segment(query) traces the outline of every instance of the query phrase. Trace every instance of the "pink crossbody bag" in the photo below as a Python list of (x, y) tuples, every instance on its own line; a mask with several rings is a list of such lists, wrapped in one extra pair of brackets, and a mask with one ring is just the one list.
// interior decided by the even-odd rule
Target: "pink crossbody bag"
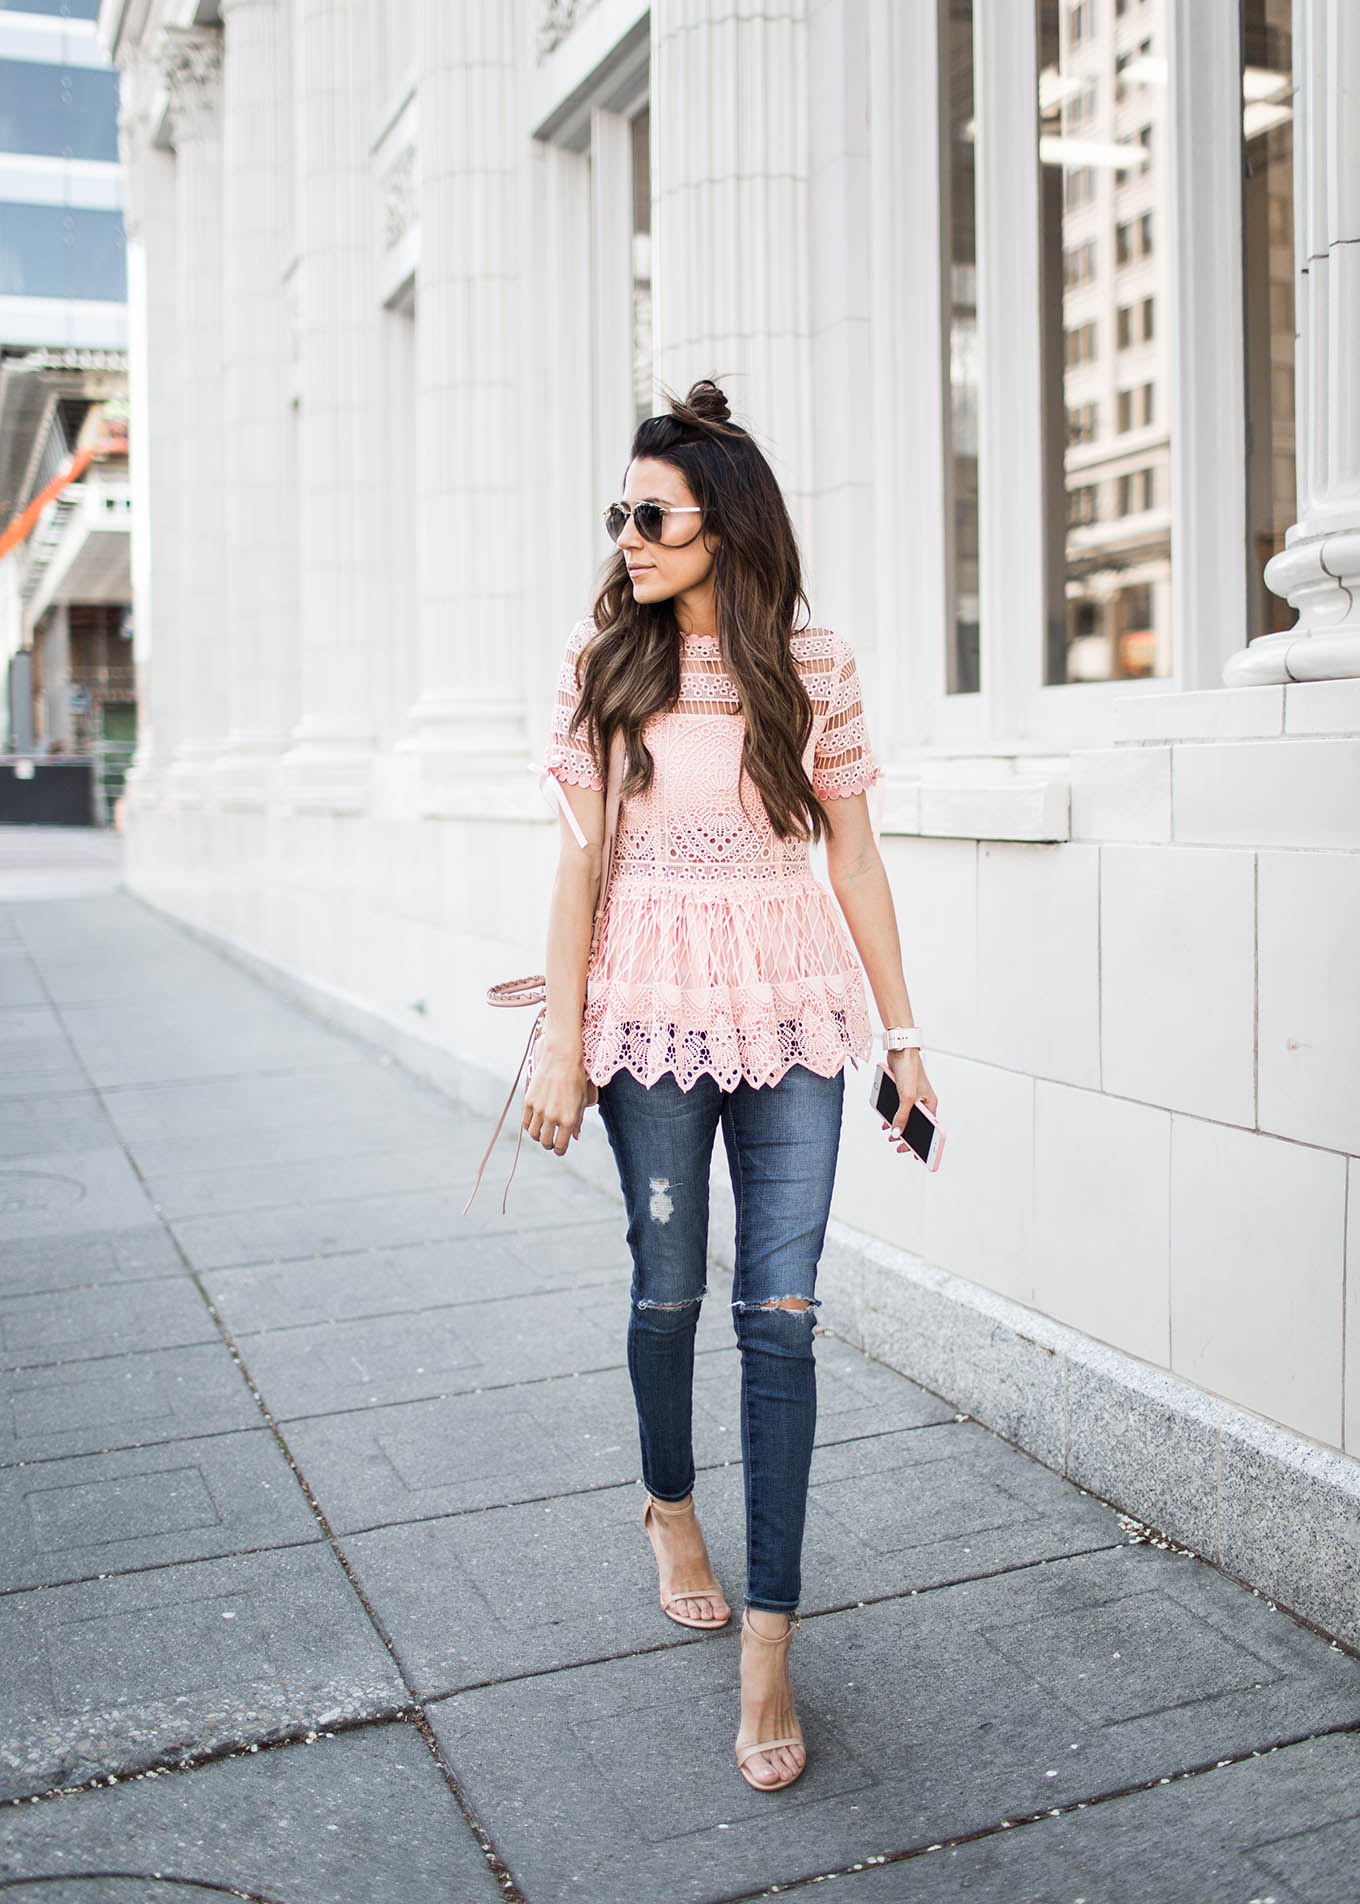
[[(498, 1008), (537, 1006), (537, 1011), (505, 1103), (477, 1171), (473, 1187), (462, 1213), (467, 1215), (523, 1077), (526, 1092), (533, 1067), (534, 1050), (546, 1015), (546, 975), (538, 974), (500, 982), (488, 988), (487, 1003)], [(614, 853), (626, 753), (622, 734), (616, 731), (612, 741), (605, 790), (605, 825), (600, 883), (593, 918), (590, 954), (592, 961), (596, 950), (607, 899)], [(543, 775), (549, 779), (561, 811), (579, 846), (584, 850), (588, 842), (556, 776)], [(521, 1108), (520, 1128), (502, 1200), (502, 1214), (506, 1212), (509, 1189), (518, 1161), (524, 1128)], [(588, 1087), (587, 1105), (597, 1102), (598, 1090), (592, 1082)]]

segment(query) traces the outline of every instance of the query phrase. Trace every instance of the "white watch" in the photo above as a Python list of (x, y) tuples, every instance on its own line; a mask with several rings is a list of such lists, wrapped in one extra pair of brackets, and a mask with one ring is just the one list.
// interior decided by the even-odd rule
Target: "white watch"
[(914, 1027), (894, 1027), (885, 1029), (881, 1035), (884, 1050), (921, 1049), (921, 1038), (919, 1028)]

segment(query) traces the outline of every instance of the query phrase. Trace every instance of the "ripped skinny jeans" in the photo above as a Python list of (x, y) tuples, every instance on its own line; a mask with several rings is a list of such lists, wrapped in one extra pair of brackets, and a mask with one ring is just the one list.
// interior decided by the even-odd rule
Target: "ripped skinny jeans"
[[(747, 1538), (747, 1605), (795, 1613), (816, 1411), (814, 1354), (815, 1282), (831, 1202), (841, 1123), (844, 1075), (824, 1077), (795, 1065), (774, 1086), (754, 1087), (742, 1080), (730, 1093), (705, 1074), (683, 1092), (670, 1072), (648, 1088), (621, 1070), (599, 1088), (599, 1109), (619, 1170), (634, 1268), (626, 1355), (637, 1408), (644, 1485), (660, 1501), (682, 1501), (693, 1488), (692, 1397), (695, 1332), (706, 1287), (710, 1163), (716, 1130), (722, 1128), (736, 1204), (735, 1273), (732, 1310), (741, 1363), (741, 1427)], [(779, 1307), (788, 1298), (807, 1302), (804, 1309)]]

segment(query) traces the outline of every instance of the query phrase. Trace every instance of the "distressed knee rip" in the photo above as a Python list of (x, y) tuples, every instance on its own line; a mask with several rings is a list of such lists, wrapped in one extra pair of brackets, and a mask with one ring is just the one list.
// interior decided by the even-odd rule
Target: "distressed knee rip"
[(762, 1303), (734, 1302), (731, 1307), (738, 1312), (777, 1311), (798, 1314), (806, 1313), (821, 1306), (819, 1300), (793, 1296), (778, 1298), (772, 1298)]
[(650, 1182), (650, 1194), (649, 1212), (654, 1221), (664, 1225), (668, 1223), (673, 1212), (673, 1202), (669, 1194), (671, 1180), (661, 1177), (651, 1177)]
[(664, 1302), (648, 1298), (635, 1299), (633, 1306), (636, 1311), (657, 1311), (675, 1313), (698, 1307), (708, 1294), (706, 1286), (695, 1297), (678, 1302)]

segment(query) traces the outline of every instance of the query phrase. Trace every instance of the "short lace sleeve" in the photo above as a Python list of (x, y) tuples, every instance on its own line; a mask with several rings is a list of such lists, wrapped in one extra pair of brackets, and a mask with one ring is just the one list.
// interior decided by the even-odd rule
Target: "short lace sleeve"
[(854, 654), (847, 643), (837, 640), (838, 659), (835, 667), (825, 723), (816, 743), (812, 776), (813, 790), (820, 801), (849, 796), (865, 791), (883, 776), (872, 754)]
[(569, 638), (559, 674), (551, 731), (544, 758), (544, 768), (556, 778), (579, 786), (603, 790), (604, 783), (591, 748), (595, 738), (593, 722), (569, 734), (569, 724), (579, 698), (577, 671), (578, 658), (594, 627), (588, 619), (574, 625)]

